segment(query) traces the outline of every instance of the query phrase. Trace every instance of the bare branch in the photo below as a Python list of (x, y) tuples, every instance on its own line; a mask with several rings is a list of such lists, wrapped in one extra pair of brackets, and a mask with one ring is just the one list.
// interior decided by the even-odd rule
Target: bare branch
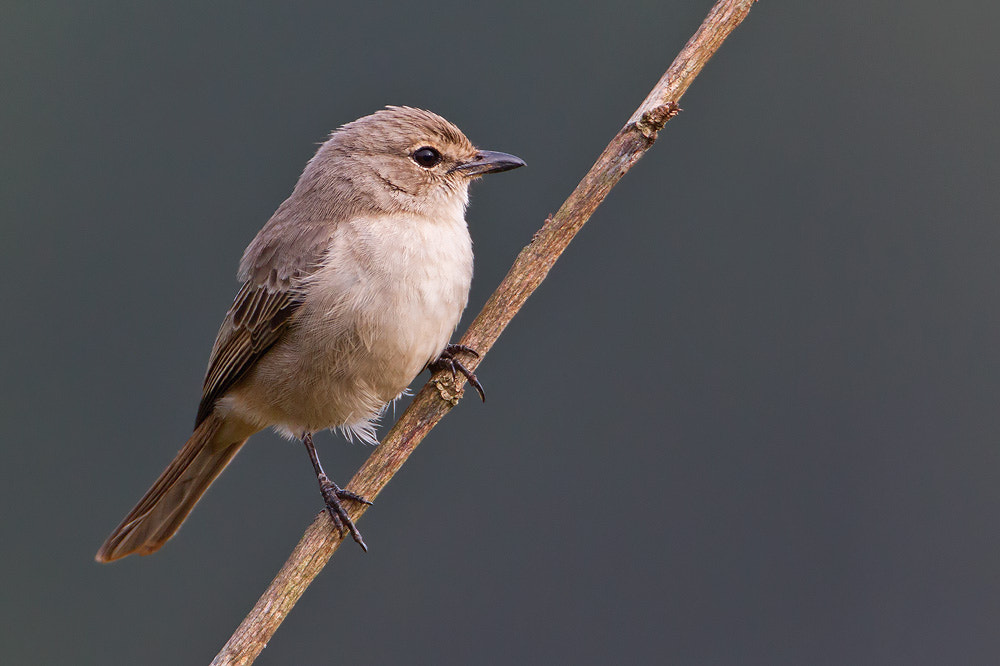
[[(676, 104), (709, 59), (747, 14), (756, 0), (718, 0), (698, 29), (642, 104), (604, 150), (597, 161), (555, 215), (548, 217), (529, 245), (522, 250), (511, 269), (460, 342), (477, 350), (482, 356), (465, 364), (474, 369), (533, 291), (537, 288), (568, 244), (613, 187), (655, 142), (658, 131), (680, 110)], [(213, 661), (212, 666), (244, 666), (252, 663), (314, 578), (321, 571), (342, 541), (324, 510), (313, 522), (269, 587)], [(346, 487), (367, 498), (375, 498), (431, 429), (459, 401), (465, 381), (460, 375), (455, 385), (450, 374), (439, 372), (426, 384), (403, 415)], [(351, 503), (349, 513), (356, 522), (367, 507)]]

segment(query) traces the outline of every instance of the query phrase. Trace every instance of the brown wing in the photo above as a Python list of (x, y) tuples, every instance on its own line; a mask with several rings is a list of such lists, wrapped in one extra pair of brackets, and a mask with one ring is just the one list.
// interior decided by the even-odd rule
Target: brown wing
[(259, 359), (280, 339), (291, 323), (293, 314), (301, 303), (289, 289), (267, 284), (253, 284), (247, 280), (237, 295), (220, 330), (214, 346), (205, 379), (203, 394), (196, 419), (195, 428), (211, 414), (217, 400), (248, 372)]
[(350, 180), (331, 176), (314, 158), (307, 166), (291, 195), (279, 208), (246, 249), (240, 265), (240, 278), (244, 283), (222, 325), (212, 351), (195, 427), (211, 414), (217, 400), (233, 387), (284, 334), (292, 324), (295, 312), (301, 303), (298, 289), (320, 266), (339, 221), (352, 217), (358, 200)]

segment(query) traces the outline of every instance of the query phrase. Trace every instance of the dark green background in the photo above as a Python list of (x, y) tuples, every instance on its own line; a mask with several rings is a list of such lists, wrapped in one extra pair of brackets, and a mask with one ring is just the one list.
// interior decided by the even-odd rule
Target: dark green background
[[(578, 663), (785, 664), (995, 664), (1000, 650), (1000, 262), (996, 3), (762, 1), (695, 83), (655, 148), (613, 192), (480, 368), (490, 402), (465, 401), (434, 431), (360, 524), (372, 551), (344, 548), (303, 598), (257, 663), (567, 664)], [(530, 166), (477, 183), (468, 216), (478, 255), (468, 322), (547, 214), (554, 211), (697, 27), (711, 2), (533, 3), (6, 3), (0, 12), (2, 304), (3, 525), (0, 660), (5, 664), (206, 664), (252, 605), (321, 505), (302, 447), (265, 433), (254, 438), (167, 547), (154, 556), (99, 567), (92, 553), (187, 438), (214, 333), (236, 290), (235, 271), (241, 251), (289, 191), (316, 145), (336, 126), (390, 103), (427, 107), (457, 123), (480, 146), (518, 154)], [(347, 480), (369, 451), (324, 433), (318, 444), (334, 478)]]

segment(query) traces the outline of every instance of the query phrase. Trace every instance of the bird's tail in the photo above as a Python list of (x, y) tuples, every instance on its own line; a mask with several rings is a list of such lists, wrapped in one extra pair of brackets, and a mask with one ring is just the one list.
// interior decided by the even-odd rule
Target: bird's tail
[(99, 562), (109, 562), (133, 553), (147, 555), (159, 549), (177, 530), (200, 498), (245, 442), (246, 438), (234, 442), (221, 441), (222, 419), (211, 413), (195, 430), (185, 445), (153, 485), (109, 537), (94, 557)]

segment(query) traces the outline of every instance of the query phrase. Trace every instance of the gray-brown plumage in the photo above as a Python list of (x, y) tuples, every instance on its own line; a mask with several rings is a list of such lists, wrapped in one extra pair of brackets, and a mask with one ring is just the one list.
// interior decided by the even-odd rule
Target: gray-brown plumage
[(306, 442), (330, 513), (338, 528), (346, 528), (364, 545), (338, 500), (355, 498), (335, 486), (322, 472), (312, 446), (311, 434), (333, 426), (374, 444), (374, 423), (386, 404), (398, 396), (421, 370), (441, 356), (466, 304), (472, 273), (471, 241), (464, 218), (469, 182), (482, 174), (516, 168), (524, 163), (511, 155), (477, 150), (457, 127), (431, 112), (405, 107), (390, 107), (336, 129), (308, 164), (293, 191), (247, 248), (238, 271), (242, 286), (221, 327), (212, 351), (193, 435), (164, 472), (97, 553), (97, 561), (110, 561), (132, 553), (151, 554), (173, 535), (206, 489), (251, 435), (267, 426)]

